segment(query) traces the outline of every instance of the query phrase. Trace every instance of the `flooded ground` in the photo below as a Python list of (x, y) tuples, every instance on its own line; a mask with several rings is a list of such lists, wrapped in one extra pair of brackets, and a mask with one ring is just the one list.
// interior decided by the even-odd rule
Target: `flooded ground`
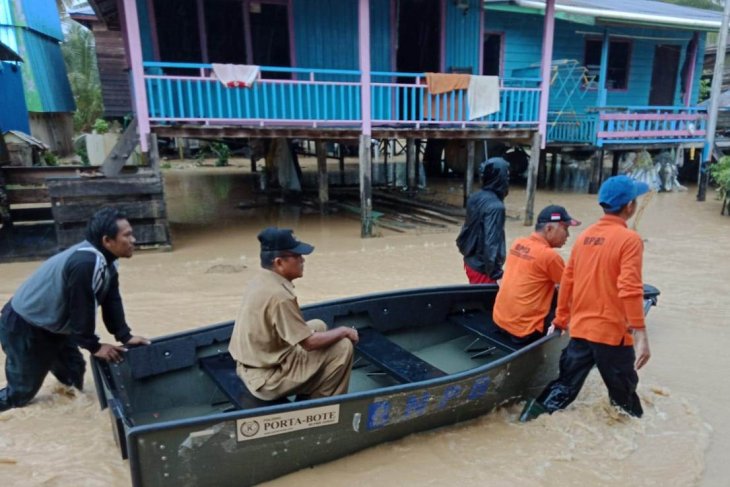
[[(272, 486), (317, 485), (326, 482), (331, 486), (459, 485), (526, 486), (617, 485), (646, 486), (729, 485), (730, 420), (727, 415), (730, 387), (725, 375), (730, 368), (728, 318), (730, 311), (728, 296), (730, 218), (720, 216), (720, 204), (711, 196), (705, 204), (696, 203), (693, 189), (686, 193), (656, 194), (639, 222), (639, 231), (646, 240), (644, 279), (662, 290), (658, 307), (651, 310), (648, 323), (653, 358), (640, 373), (640, 391), (647, 415), (640, 421), (618, 417), (609, 405), (599, 376), (593, 374), (575, 404), (566, 411), (524, 425), (515, 422), (519, 404), (469, 423), (412, 436), (273, 481)], [(358, 220), (337, 214), (323, 217), (312, 209), (298, 210), (290, 207), (252, 208), (254, 180), (235, 169), (166, 170), (165, 176), (174, 242), (174, 252), (141, 252), (121, 265), (121, 282), (128, 320), (135, 332), (152, 337), (233, 318), (245, 283), (258, 264), (256, 233), (267, 224), (293, 227), (300, 238), (316, 245), (316, 252), (307, 258), (305, 277), (295, 282), (302, 303), (377, 291), (466, 282), (454, 241), (458, 227), (434, 233), (398, 234), (383, 229), (381, 238), (360, 240)], [(0, 413), (0, 477), (3, 485), (65, 485), (130, 486), (128, 466), (113, 443), (108, 412), (99, 412), (90, 375), (84, 393), (68, 393), (50, 376), (34, 402), (26, 408)], [(594, 196), (540, 191), (537, 197), (537, 209), (549, 203), (561, 203), (585, 223), (600, 217)], [(4, 302), (39, 263), (0, 264), (0, 301)], [(515, 216), (523, 212), (525, 193), (515, 188), (507, 198), (508, 214)], [(508, 241), (530, 232), (518, 219), (507, 220)], [(459, 181), (439, 183), (438, 189), (459, 201)], [(561, 253), (567, 257), (573, 236)]]

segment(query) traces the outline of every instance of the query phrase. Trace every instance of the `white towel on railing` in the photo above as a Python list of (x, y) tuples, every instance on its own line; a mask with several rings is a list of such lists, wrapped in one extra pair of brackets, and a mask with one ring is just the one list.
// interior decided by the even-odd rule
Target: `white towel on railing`
[(260, 71), (260, 66), (252, 65), (221, 64), (212, 63), (213, 75), (223, 84), (227, 87), (251, 87), (258, 78)]
[(496, 112), (500, 111), (500, 94), (499, 77), (495, 76), (477, 76), (473, 75), (471, 77), (467, 92), (467, 96), (469, 112), (469, 119), (472, 120), (486, 116)]

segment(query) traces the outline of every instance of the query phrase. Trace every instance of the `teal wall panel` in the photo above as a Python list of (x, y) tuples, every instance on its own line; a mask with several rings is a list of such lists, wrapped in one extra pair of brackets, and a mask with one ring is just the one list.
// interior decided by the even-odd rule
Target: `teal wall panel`
[(26, 133), (30, 133), (28, 112), (24, 96), (21, 70), (12, 63), (4, 62), (0, 62), (0, 108), (0, 133), (10, 130), (18, 130)]
[(445, 69), (448, 73), (452, 68), (471, 68), (473, 74), (478, 74), (480, 47), (481, 42), (480, 35), (480, 10), (481, 0), (469, 0), (469, 8), (465, 10), (457, 8), (452, 1), (446, 1), (446, 7), (445, 38), (446, 58), (444, 64)]
[[(352, 69), (359, 69), (358, 40), (358, 21), (357, 0), (294, 0), (294, 31), (297, 66), (304, 68)], [(391, 70), (391, 53), (390, 0), (371, 0), (370, 10), (371, 38), (371, 66), (374, 71)]]
[[(642, 28), (618, 27), (609, 27), (609, 33), (629, 39), (631, 43), (631, 57), (629, 65), (628, 90), (608, 90), (607, 105), (620, 106), (647, 105), (650, 91), (655, 47), (661, 44), (678, 45), (681, 50), (675, 97), (675, 104), (681, 104), (681, 67), (686, 55), (687, 46), (693, 35), (692, 31)], [(505, 36), (504, 59), (505, 76), (513, 76), (513, 71), (530, 66), (539, 66), (541, 57), (543, 26), (543, 15), (522, 14), (487, 10), (485, 14), (485, 31), (503, 32)], [(585, 39), (589, 37), (601, 37), (603, 32), (603, 27), (574, 23), (557, 19), (554, 40), (553, 60), (576, 60), (582, 65), (584, 61)], [(596, 104), (596, 90), (587, 91), (579, 88), (573, 95), (570, 105), (579, 113)], [(695, 76), (692, 99), (696, 100), (702, 61), (700, 55), (695, 70)], [(564, 103), (551, 97), (551, 110), (556, 106), (561, 107)], [(531, 76), (540, 76), (537, 67), (530, 71)], [(701, 36), (700, 53), (704, 51), (704, 36)]]
[(148, 61), (155, 61), (152, 32), (152, 25), (150, 21), (150, 16), (148, 10), (148, 4), (147, 0), (136, 0), (137, 8), (138, 12), (140, 33), (142, 49), (143, 60)]

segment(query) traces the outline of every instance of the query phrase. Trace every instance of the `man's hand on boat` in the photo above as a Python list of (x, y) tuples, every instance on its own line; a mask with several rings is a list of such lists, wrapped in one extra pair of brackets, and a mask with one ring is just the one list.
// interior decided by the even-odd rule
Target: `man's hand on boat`
[(127, 351), (126, 346), (131, 346), (150, 345), (150, 340), (140, 336), (134, 336), (125, 343), (125, 346), (119, 346), (105, 343), (101, 343), (98, 351), (92, 355), (108, 362), (119, 363), (124, 360), (123, 353)]
[(326, 331), (313, 333), (311, 336), (299, 343), (305, 350), (310, 351), (325, 348), (342, 339), (349, 339), (353, 344), (357, 344), (359, 340), (359, 336), (357, 330), (354, 328), (342, 326)]
[(546, 335), (550, 335), (555, 332), (557, 331), (559, 336), (562, 335), (563, 331), (562, 329), (555, 327), (557, 326), (553, 323), (551, 323), (550, 327), (549, 327)]
[(647, 334), (645, 329), (634, 329), (633, 332), (635, 355), (636, 353), (635, 369), (638, 370), (644, 366), (649, 360), (651, 356)]

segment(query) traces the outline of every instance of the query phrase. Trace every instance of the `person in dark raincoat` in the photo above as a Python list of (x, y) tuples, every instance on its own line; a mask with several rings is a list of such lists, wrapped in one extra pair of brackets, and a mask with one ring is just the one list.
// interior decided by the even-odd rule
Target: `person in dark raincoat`
[(456, 241), (460, 252), (464, 257), (464, 267), (470, 284), (499, 283), (503, 274), (503, 266), (506, 256), (506, 247), (504, 227), (505, 221), (505, 206), (503, 201), (509, 190), (509, 163), (502, 158), (496, 157), (486, 160), (481, 170), (482, 189), (470, 196), (467, 202), (466, 220)]

